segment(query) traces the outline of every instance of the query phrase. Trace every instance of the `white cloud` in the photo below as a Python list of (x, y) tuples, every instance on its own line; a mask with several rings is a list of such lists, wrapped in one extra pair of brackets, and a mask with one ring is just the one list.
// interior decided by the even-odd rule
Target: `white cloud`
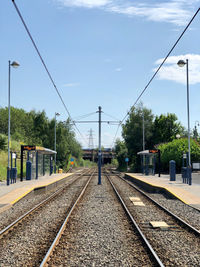
[(110, 3), (110, 0), (57, 0), (60, 2), (64, 5), (66, 6), (77, 7), (93, 8), (102, 7)]
[(122, 70), (122, 68), (119, 67), (114, 70), (117, 72), (123, 71)]
[(141, 4), (137, 4), (134, 6), (131, 5), (127, 6), (114, 6), (109, 9), (113, 12), (124, 14), (131, 16), (137, 16), (144, 17), (148, 20), (158, 22), (167, 22), (175, 24), (179, 26), (184, 25), (186, 24), (186, 20), (187, 22), (191, 16), (191, 12), (186, 7), (186, 3), (183, 7), (183, 1), (171, 1), (173, 2), (159, 3), (158, 3), (154, 5), (146, 4), (147, 3)]
[[(158, 73), (158, 78), (161, 80), (169, 80), (184, 84), (186, 84), (186, 67), (178, 67), (177, 62), (182, 58), (185, 62), (187, 58), (188, 60), (189, 74), (189, 83), (191, 84), (195, 84), (200, 83), (200, 54), (188, 54), (184, 55), (174, 56), (169, 57)], [(163, 60), (164, 59), (160, 59), (155, 62), (155, 64), (159, 65)]]
[(63, 85), (65, 86), (63, 87), (75, 87), (81, 85), (78, 83), (68, 83)]
[(75, 7), (94, 8), (100, 8), (104, 10), (109, 12), (122, 14), (130, 16), (136, 16), (143, 17), (150, 21), (161, 22), (165, 22), (172, 23), (179, 26), (185, 25), (189, 20), (191, 18), (194, 11), (194, 5), (200, 2), (199, 0), (174, 0), (163, 2), (163, 1), (155, 3), (148, 3), (151, 1), (145, 2), (136, 1), (124, 0), (66, 0), (56, 0), (60, 2), (65, 6)]

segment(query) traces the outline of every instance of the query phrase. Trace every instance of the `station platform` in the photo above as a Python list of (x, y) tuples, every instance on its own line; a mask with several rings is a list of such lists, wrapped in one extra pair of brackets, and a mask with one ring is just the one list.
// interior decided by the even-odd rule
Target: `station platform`
[(159, 178), (157, 174), (153, 176), (152, 175), (146, 176), (142, 174), (136, 173), (126, 173), (125, 175), (132, 178), (133, 179), (137, 182), (142, 183), (148, 185), (152, 187), (159, 188), (168, 192), (186, 204), (190, 205), (200, 210), (200, 174), (196, 173), (192, 173), (192, 185), (189, 185), (182, 182), (182, 179), (181, 174), (176, 175), (176, 181), (170, 181), (170, 176), (168, 175), (162, 175)]
[(39, 177), (38, 179), (26, 180), (25, 180), (21, 182), (18, 178), (16, 182), (7, 186), (6, 181), (0, 182), (0, 213), (9, 208), (22, 198), (36, 189), (45, 188), (51, 188), (62, 181), (63, 180), (68, 177), (79, 171), (80, 170), (77, 171), (72, 173), (52, 174), (51, 176), (47, 176)]

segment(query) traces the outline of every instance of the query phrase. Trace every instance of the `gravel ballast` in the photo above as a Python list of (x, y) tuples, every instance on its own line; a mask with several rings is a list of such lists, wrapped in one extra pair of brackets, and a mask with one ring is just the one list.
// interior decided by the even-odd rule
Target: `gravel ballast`
[(123, 209), (117, 199), (116, 196), (107, 179), (103, 176), (101, 185), (97, 185), (97, 177), (92, 180), (81, 201), (69, 220), (68, 225), (58, 245), (48, 263), (48, 266), (153, 266), (148, 254), (145, 249), (137, 234), (133, 232), (133, 228), (128, 221)]
[(63, 193), (59, 195), (53, 200), (43, 207), (39, 209), (27, 218), (23, 220), (20, 224), (4, 237), (1, 239), (0, 260), (0, 266), (16, 266), (14, 267), (23, 266), (39, 266), (39, 265), (50, 246), (62, 224), (64, 220), (69, 209), (73, 203), (74, 200), (81, 190), (81, 189), (85, 184), (89, 176), (85, 176), (75, 181), (72, 185), (68, 186)]
[(52, 189), (48, 191), (37, 190), (36, 192), (32, 192), (27, 195), (15, 204), (9, 209), (1, 213), (0, 214), (0, 231), (17, 219), (45, 199), (51, 195), (59, 189), (72, 183), (80, 174), (73, 174), (73, 175), (66, 178), (63, 183), (60, 184)]
[[(200, 238), (196, 236), (176, 223), (176, 221), (169, 216), (164, 212), (155, 206), (152, 202), (148, 200), (124, 181), (116, 176), (114, 178), (112, 175), (112, 181), (116, 186), (122, 197), (129, 209), (134, 218), (141, 228), (149, 241), (158, 255), (161, 259), (165, 266), (200, 266)], [(154, 229), (149, 225), (150, 221), (162, 221), (166, 222), (169, 226), (169, 228), (164, 230), (158, 228)], [(128, 197), (139, 197), (141, 201), (146, 205), (144, 206), (134, 206)]]

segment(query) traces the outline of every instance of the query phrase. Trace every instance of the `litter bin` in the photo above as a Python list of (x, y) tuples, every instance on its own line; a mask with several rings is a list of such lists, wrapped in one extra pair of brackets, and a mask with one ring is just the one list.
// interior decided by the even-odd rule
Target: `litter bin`
[(176, 162), (173, 160), (172, 159), (169, 163), (169, 167), (170, 177), (170, 181), (176, 181)]
[(32, 162), (31, 161), (27, 161), (26, 164), (26, 180), (31, 180), (32, 170)]
[(58, 171), (58, 173), (63, 173), (63, 169), (59, 168)]

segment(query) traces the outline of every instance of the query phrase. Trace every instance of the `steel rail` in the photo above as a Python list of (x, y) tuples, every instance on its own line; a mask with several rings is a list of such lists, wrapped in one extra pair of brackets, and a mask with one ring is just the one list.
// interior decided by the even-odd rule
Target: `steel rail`
[(58, 244), (61, 237), (67, 225), (67, 223), (73, 211), (77, 205), (77, 204), (85, 192), (85, 191), (89, 184), (95, 172), (95, 170), (91, 175), (81, 192), (78, 197), (74, 204), (70, 210), (62, 225), (53, 242), (51, 245), (51, 246), (43, 259), (43, 260), (40, 265), (40, 267), (45, 267), (48, 262), (48, 261), (54, 250), (57, 244)]
[[(186, 227), (191, 231), (197, 235), (200, 235), (200, 231), (194, 227), (178, 216), (166, 208), (156, 201), (143, 191), (130, 182), (125, 179), (118, 174), (114, 174), (117, 176), (128, 184), (143, 195), (155, 204), (160, 208), (166, 212), (176, 220), (180, 223)], [(194, 208), (191, 206), (190, 206), (190, 207)]]
[(137, 230), (139, 234), (142, 239), (142, 240), (145, 244), (153, 258), (158, 265), (158, 266), (163, 267), (165, 266), (160, 259), (157, 254), (152, 247), (148, 241), (140, 228), (134, 219), (126, 205), (116, 188), (110, 179), (107, 173), (105, 175), (109, 181), (115, 192), (123, 207), (129, 218), (133, 224), (134, 226)]
[[(47, 198), (42, 201), (27, 212), (21, 216), (13, 222), (6, 227), (0, 231), (0, 239), (11, 230), (15, 227), (23, 220), (29, 216), (35, 211), (47, 203), (52, 199), (54, 198), (63, 191), (70, 185), (71, 185), (78, 179), (83, 176), (84, 176), (85, 173), (81, 174), (78, 174), (78, 176), (72, 183), (68, 184), (62, 188), (59, 189)], [(86, 172), (86, 173), (90, 171), (90, 170)]]

